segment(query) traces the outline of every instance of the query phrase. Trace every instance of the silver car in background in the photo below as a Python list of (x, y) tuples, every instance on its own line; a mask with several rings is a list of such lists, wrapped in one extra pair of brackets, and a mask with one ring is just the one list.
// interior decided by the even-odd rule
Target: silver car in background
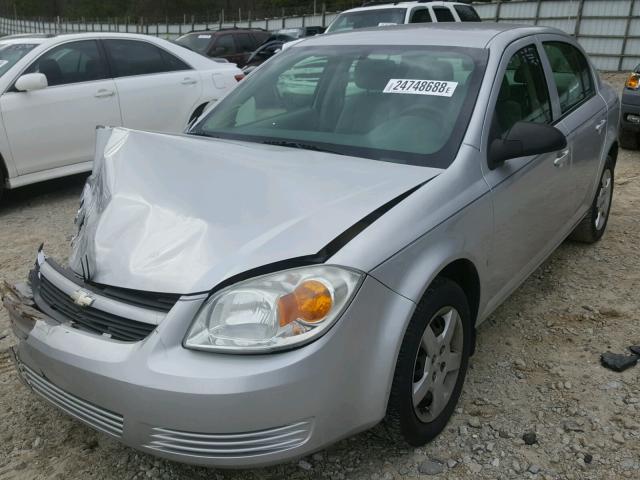
[(619, 101), (613, 89), (601, 81), (575, 40), (555, 29), (494, 24), (439, 24), (358, 31), (314, 37), (293, 46), (261, 67), (194, 125), (188, 135), (168, 135), (113, 128), (99, 129), (94, 171), (84, 190), (69, 266), (64, 268), (40, 251), (28, 284), (3, 287), (4, 302), (19, 340), (14, 356), (21, 376), (34, 391), (73, 416), (135, 448), (173, 460), (226, 467), (246, 467), (272, 464), (305, 455), (385, 420), (391, 434), (413, 445), (422, 445), (442, 431), (456, 406), (474, 348), (476, 328), (569, 236), (584, 242), (598, 242), (607, 227), (616, 159)]

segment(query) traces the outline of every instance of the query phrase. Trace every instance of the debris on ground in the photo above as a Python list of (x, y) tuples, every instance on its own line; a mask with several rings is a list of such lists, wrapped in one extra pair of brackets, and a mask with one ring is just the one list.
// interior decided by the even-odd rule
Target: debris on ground
[(636, 365), (640, 357), (637, 355), (632, 355), (618, 354), (611, 352), (606, 352), (601, 355), (601, 363), (604, 367), (617, 372), (622, 372)]

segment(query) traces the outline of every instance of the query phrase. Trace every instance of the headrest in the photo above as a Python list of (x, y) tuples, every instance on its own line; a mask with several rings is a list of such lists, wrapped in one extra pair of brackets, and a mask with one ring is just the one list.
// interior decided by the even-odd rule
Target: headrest
[(378, 59), (359, 59), (354, 70), (354, 79), (355, 83), (359, 88), (367, 90), (375, 90), (382, 91), (390, 79), (394, 77), (397, 67), (396, 63), (390, 60)]
[(429, 79), (438, 80), (452, 81), (454, 77), (453, 67), (449, 62), (437, 60), (437, 61), (430, 62), (427, 66), (428, 71), (430, 76)]
[(62, 76), (62, 72), (58, 64), (55, 60), (51, 59), (44, 59), (39, 62), (38, 67), (39, 72), (43, 74), (47, 77), (49, 85), (60, 80)]
[(524, 64), (520, 64), (522, 65), (518, 66), (514, 74), (514, 81), (518, 83), (527, 83), (527, 77), (525, 73), (525, 69), (528, 67)]

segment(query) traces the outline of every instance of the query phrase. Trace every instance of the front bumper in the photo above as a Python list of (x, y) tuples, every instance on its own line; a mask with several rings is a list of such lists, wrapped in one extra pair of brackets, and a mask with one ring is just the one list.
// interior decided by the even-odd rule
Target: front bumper
[(621, 104), (621, 114), (620, 123), (621, 129), (640, 132), (640, 92), (625, 90), (623, 92)]
[(178, 301), (147, 339), (130, 343), (117, 341), (75, 329), (48, 316), (35, 307), (29, 289), (4, 289), (4, 300), (15, 334), (21, 339), (14, 353), (21, 376), (34, 391), (71, 415), (130, 446), (171, 460), (224, 467), (253, 467), (277, 463), (306, 455), (342, 438), (372, 426), (383, 419), (398, 351), (407, 324), (415, 305), (387, 288), (371, 277), (367, 277), (356, 297), (343, 316), (329, 332), (317, 341), (295, 350), (267, 355), (227, 355), (183, 349), (180, 342), (205, 297)]

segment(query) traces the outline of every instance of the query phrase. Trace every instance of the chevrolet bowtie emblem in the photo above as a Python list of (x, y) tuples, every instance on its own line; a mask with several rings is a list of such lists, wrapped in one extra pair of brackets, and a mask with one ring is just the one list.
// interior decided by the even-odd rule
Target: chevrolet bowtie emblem
[(83, 290), (78, 290), (73, 292), (70, 296), (75, 304), (81, 307), (88, 307), (92, 305), (95, 299), (87, 292)]

